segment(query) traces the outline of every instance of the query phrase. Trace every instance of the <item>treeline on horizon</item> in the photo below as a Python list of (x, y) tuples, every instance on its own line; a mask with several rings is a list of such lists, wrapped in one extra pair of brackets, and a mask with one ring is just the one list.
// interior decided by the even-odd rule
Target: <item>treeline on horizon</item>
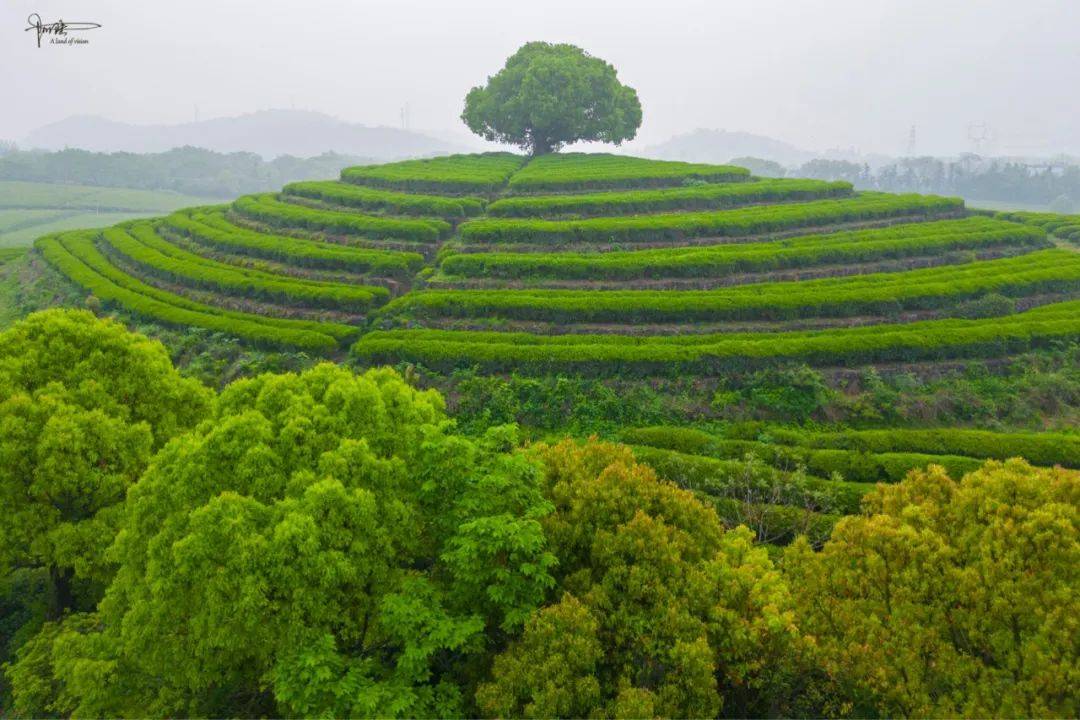
[[(89, 185), (173, 191), (193, 195), (228, 198), (260, 191), (274, 191), (291, 182), (336, 178), (344, 167), (369, 163), (371, 159), (329, 152), (309, 159), (284, 155), (268, 161), (253, 152), (221, 153), (188, 145), (161, 153), (142, 154), (125, 152), (103, 153), (74, 149), (60, 151), (20, 150), (13, 144), (0, 142), (0, 180)], [(814, 159), (792, 169), (775, 162), (753, 157), (734, 158), (731, 163), (747, 168), (758, 176), (804, 178), (850, 182), (859, 190), (876, 190), (901, 193), (917, 192), (1050, 206), (1055, 212), (1070, 213), (1080, 210), (1080, 165), (1047, 161), (1043, 164), (971, 156), (955, 160), (932, 157), (903, 158), (881, 167), (844, 160)]]
[[(955, 160), (927, 157), (905, 158), (876, 169), (868, 165), (844, 160), (814, 159), (787, 173), (793, 177), (849, 181), (859, 190), (875, 190), (903, 193), (912, 192), (959, 196), (984, 200), (1048, 205), (1054, 212), (1071, 213), (1080, 210), (1080, 165), (1051, 162), (1036, 164), (971, 156)], [(752, 170), (760, 174), (780, 175), (785, 171), (778, 164), (769, 163)]]
[(221, 153), (196, 147), (186, 146), (160, 153), (142, 154), (125, 152), (103, 153), (72, 149), (54, 152), (40, 151), (0, 150), (0, 180), (86, 185), (172, 191), (196, 196), (230, 198), (243, 194), (278, 189), (284, 185), (295, 181), (336, 178), (343, 167), (370, 162), (370, 159), (332, 153), (306, 158), (283, 155), (269, 161), (252, 152)]

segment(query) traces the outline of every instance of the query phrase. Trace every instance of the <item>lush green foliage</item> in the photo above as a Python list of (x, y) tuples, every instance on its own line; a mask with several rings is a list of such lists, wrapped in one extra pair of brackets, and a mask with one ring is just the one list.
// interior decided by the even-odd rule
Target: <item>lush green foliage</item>
[(483, 154), (458, 155), (375, 165), (350, 167), (343, 170), (341, 176), (342, 182), (417, 192), (461, 193), (494, 193), (503, 187), (511, 175), (522, 166), (526, 158), (509, 153), (485, 153)]
[(799, 204), (751, 207), (724, 211), (596, 218), (562, 221), (526, 219), (482, 219), (467, 221), (460, 229), (462, 240), (469, 243), (530, 243), (550, 245), (575, 242), (602, 243), (665, 242), (704, 237), (735, 237), (769, 233), (847, 222), (879, 220), (898, 217), (935, 217), (960, 211), (964, 205), (961, 199), (927, 196), (894, 196), (865, 193), (854, 198), (822, 200)]
[(1011, 258), (891, 273), (881, 273), (793, 282), (758, 283), (706, 291), (596, 290), (445, 290), (414, 292), (393, 300), (383, 314), (422, 318), (443, 317), (493, 317), (569, 323), (584, 322), (678, 322), (763, 319), (776, 320), (811, 317), (887, 314), (903, 310), (925, 310), (952, 306), (963, 300), (994, 293), (1020, 297), (1043, 293), (1066, 292), (1080, 289), (1080, 254), (1066, 250), (1050, 249)]
[(167, 226), (184, 234), (197, 242), (215, 248), (307, 267), (338, 269), (384, 276), (409, 276), (423, 266), (423, 258), (421, 254), (363, 248), (258, 232), (230, 223), (219, 210), (193, 210), (172, 214), (164, 221)]
[(944, 716), (1073, 716), (1079, 607), (1074, 590), (1080, 558), (1080, 473), (992, 462), (956, 482), (934, 467), (878, 489), (747, 458), (728, 460), (696, 454), (745, 437), (775, 448), (799, 440), (810, 451), (866, 455), (865, 449), (1074, 451), (1075, 436), (990, 435), (965, 431), (835, 434), (751, 424), (727, 425), (722, 436), (663, 429), (645, 432), (691, 452), (573, 441), (518, 447), (516, 429), (504, 425), (467, 437), (447, 417), (440, 394), (415, 388), (422, 374), (381, 369), (361, 374), (325, 363), (299, 373), (258, 375), (229, 384), (216, 396), (174, 372), (162, 346), (84, 312), (50, 312), (31, 317), (0, 338), (0, 491), (9, 512), (0, 521), (0, 632), (5, 714), (16, 716), (699, 717)]
[(225, 332), (258, 343), (324, 351), (336, 348), (339, 340), (355, 334), (355, 328), (344, 325), (272, 318), (222, 309), (193, 302), (181, 296), (154, 288), (141, 282), (113, 266), (94, 245), (95, 231), (43, 237), (35, 245), (46, 260), (68, 278), (100, 300), (141, 316), (169, 325), (198, 327)]
[(705, 210), (767, 202), (800, 201), (852, 195), (852, 189), (849, 183), (811, 180), (763, 180), (751, 183), (705, 184), (669, 189), (629, 191), (566, 195), (512, 196), (492, 202), (486, 209), (488, 215), (499, 217), (546, 217), (566, 215), (617, 215), (677, 211)]
[(1010, 354), (1080, 335), (1080, 300), (1052, 304), (1007, 317), (978, 320), (937, 320), (813, 331), (774, 333), (743, 333), (666, 336), (585, 335), (581, 334), (545, 336), (526, 333), (422, 330), (395, 330), (370, 332), (353, 346), (353, 354), (369, 362), (408, 361), (446, 370), (476, 365), (489, 370), (543, 373), (563, 370), (608, 376), (620, 374), (668, 374), (739, 369), (781, 359), (796, 359), (816, 364), (932, 359)]
[(389, 297), (388, 291), (381, 287), (312, 281), (240, 268), (205, 258), (172, 245), (156, 234), (153, 226), (145, 224), (122, 228), (109, 228), (101, 234), (105, 245), (149, 272), (181, 283), (210, 288), (225, 293), (309, 306), (337, 307), (361, 311)]
[(96, 320), (88, 311), (67, 313), (53, 310), (32, 315), (0, 335), (0, 505), (0, 574), (15, 568), (42, 568), (48, 577), (47, 615), (55, 620), (75, 605), (75, 582), (101, 582), (112, 576), (105, 552), (119, 522), (119, 508), (127, 490), (148, 465), (152, 453), (177, 434), (191, 428), (206, 414), (210, 394), (195, 381), (179, 377), (162, 345), (130, 333), (117, 323)]
[[(495, 638), (522, 625), (554, 582), (550, 572), (555, 563), (539, 521), (551, 510), (533, 464), (499, 451), (505, 440), (471, 441), (449, 432), (439, 395), (412, 389), (390, 370), (358, 376), (328, 364), (299, 375), (262, 376), (232, 384), (215, 402), (210, 422), (167, 446), (130, 492), (114, 552), (119, 568), (102, 604), (98, 622), (53, 645), (53, 672), (69, 705), (51, 709), (82, 715), (161, 715), (446, 716), (464, 714), (463, 682), (471, 664)], [(15, 674), (16, 708), (24, 703), (23, 675)], [(116, 668), (87, 677), (81, 667)], [(22, 707), (33, 715), (44, 708)]]
[(465, 98), (465, 107), (461, 117), (470, 130), (487, 140), (517, 145), (536, 156), (557, 150), (565, 144), (583, 141), (619, 144), (634, 137), (642, 119), (641, 107), (635, 90), (620, 83), (613, 66), (573, 45), (530, 41), (508, 58), (503, 68), (488, 80), (487, 85), (472, 88)]
[(965, 250), (986, 250), (1001, 247), (1036, 247), (1047, 243), (1044, 233), (1036, 229), (1013, 226), (980, 217), (920, 223), (875, 229), (789, 238), (773, 242), (729, 243), (712, 246), (586, 253), (452, 253), (443, 258), (440, 269), (451, 276), (521, 279), (553, 278), (558, 279), (636, 280), (660, 278), (716, 277), (743, 272), (765, 272), (785, 269), (934, 255)]
[(325, 201), (329, 203), (373, 211), (379, 211), (391, 214), (431, 216), (447, 218), (460, 218), (482, 214), (485, 202), (480, 198), (466, 197), (453, 198), (397, 192), (332, 181), (310, 181), (288, 184), (282, 190), (283, 194)]
[(1080, 622), (1076, 586), (1080, 555), (1080, 474), (1059, 470), (1037, 470), (1018, 460), (991, 464), (956, 483), (938, 469), (915, 473), (900, 485), (880, 487), (867, 497), (864, 515), (842, 519), (820, 553), (799, 542), (785, 555), (783, 564), (805, 626), (814, 629), (821, 664), (855, 715), (994, 717), (1072, 717), (1080, 710), (1076, 691)]
[(450, 224), (440, 219), (404, 219), (318, 209), (281, 201), (273, 193), (241, 197), (231, 207), (241, 215), (276, 227), (299, 228), (315, 231), (377, 239), (394, 239), (424, 243), (433, 243), (451, 230)]
[(750, 180), (749, 172), (743, 168), (725, 165), (714, 165), (658, 160), (599, 153), (561, 153), (535, 158), (510, 178), (509, 189), (514, 192), (570, 191), (592, 189), (678, 186), (695, 182), (725, 182)]
[(545, 468), (546, 484), (556, 511), (543, 522), (558, 562), (561, 596), (530, 619), (520, 639), (495, 658), (491, 682), (481, 685), (476, 696), (482, 710), (494, 717), (668, 717), (761, 716), (769, 713), (802, 714), (791, 680), (807, 649), (791, 614), (788, 590), (763, 549), (754, 547), (746, 530), (725, 533), (714, 512), (687, 493), (657, 481), (651, 470), (635, 463), (628, 449), (610, 445), (565, 443), (535, 450)]

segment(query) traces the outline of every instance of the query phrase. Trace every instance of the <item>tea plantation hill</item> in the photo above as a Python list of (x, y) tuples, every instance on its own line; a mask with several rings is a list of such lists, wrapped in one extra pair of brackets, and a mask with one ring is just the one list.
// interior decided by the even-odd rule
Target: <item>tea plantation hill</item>
[[(55, 268), (106, 306), (162, 324), (213, 329), (261, 346), (282, 346), (368, 364), (412, 363), (440, 373), (473, 367), (488, 373), (562, 374), (600, 377), (711, 376), (792, 361), (823, 367), (1000, 357), (1080, 338), (1080, 218), (1020, 213), (991, 214), (968, 210), (959, 198), (856, 192), (845, 182), (754, 178), (743, 168), (596, 154), (549, 154), (532, 159), (504, 152), (348, 168), (337, 182), (295, 182), (278, 193), (243, 196), (230, 205), (189, 208), (159, 219), (126, 222), (109, 229), (52, 234), (37, 241), (36, 250)], [(897, 480), (909, 468), (937, 460), (958, 474), (987, 457), (1027, 456), (1032, 462), (1080, 467), (1077, 436), (1011, 435), (964, 431), (904, 431), (831, 437), (790, 432), (765, 447), (753, 437), (719, 436), (675, 427), (628, 431), (625, 437), (667, 477), (725, 498), (721, 481), (749, 450), (778, 467), (796, 462), (837, 499), (820, 517), (852, 511), (869, 482)]]

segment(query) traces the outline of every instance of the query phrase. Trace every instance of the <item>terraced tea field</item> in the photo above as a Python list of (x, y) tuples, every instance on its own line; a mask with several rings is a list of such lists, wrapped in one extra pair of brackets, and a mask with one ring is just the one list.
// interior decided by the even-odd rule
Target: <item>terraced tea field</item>
[(253, 342), (337, 353), (351, 343), (353, 356), (369, 363), (414, 362), (440, 371), (473, 366), (487, 371), (568, 372), (599, 376), (711, 373), (789, 358), (823, 365), (1002, 355), (1080, 335), (1080, 255), (1071, 247), (1080, 219), (1029, 213), (973, 214), (956, 198), (857, 192), (844, 182), (756, 179), (741, 168), (580, 154), (551, 155), (531, 160), (504, 152), (348, 168), (340, 181), (296, 182), (275, 193), (241, 197), (231, 205), (188, 208), (162, 218), (126, 222), (101, 232), (60, 233), (40, 240), (38, 249), (57, 268), (108, 304), (164, 323), (214, 328)]
[[(292, 348), (366, 365), (411, 363), (446, 377), (456, 371), (547, 377), (555, 374), (611, 380), (707, 379), (795, 362), (825, 367), (997, 358), (1080, 338), (1080, 218), (1044, 214), (971, 212), (959, 198), (856, 192), (845, 182), (758, 179), (738, 168), (598, 155), (550, 155), (534, 160), (498, 152), (346, 169), (340, 181), (298, 182), (272, 193), (242, 197), (228, 205), (185, 208), (164, 217), (123, 222), (111, 228), (54, 234), (37, 241), (37, 251), (55, 268), (108, 306), (164, 325), (209, 328), (260, 346)], [(840, 514), (854, 512), (872, 483), (898, 481), (910, 469), (937, 462), (958, 476), (987, 459), (1021, 454), (1037, 464), (1080, 467), (1080, 446), (1071, 435), (1024, 435), (961, 430), (814, 433), (801, 429), (734, 426), (720, 432), (667, 426), (625, 430), (620, 438), (661, 475), (710, 499), (728, 522), (754, 524), (762, 541), (784, 543), (796, 530), (822, 539)], [(747, 505), (749, 467), (772, 488), (790, 488)], [(801, 472), (798, 488), (783, 479)]]

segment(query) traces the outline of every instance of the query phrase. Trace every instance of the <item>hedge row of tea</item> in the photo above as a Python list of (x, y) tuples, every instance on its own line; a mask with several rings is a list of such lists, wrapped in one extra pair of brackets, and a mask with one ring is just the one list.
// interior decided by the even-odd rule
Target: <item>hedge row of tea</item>
[[(712, 500), (721, 516), (731, 525), (748, 524), (768, 527), (766, 541), (783, 545), (802, 533), (813, 542), (825, 541), (840, 516), (858, 513), (862, 498), (879, 483), (899, 483), (913, 470), (939, 464), (955, 479), (979, 468), (989, 458), (1032, 457), (1034, 465), (1076, 467), (1080, 460), (1080, 437), (1053, 433), (1006, 433), (949, 428), (926, 430), (879, 430), (812, 433), (784, 427), (745, 427), (734, 425), (717, 434), (687, 427), (654, 427), (625, 430), (620, 439), (632, 446), (637, 460), (653, 467), (660, 477)], [(748, 510), (747, 499), (763, 488), (772, 488), (761, 497), (769, 501)]]
[(578, 243), (605, 244), (634, 243), (668, 243), (704, 238), (741, 237), (847, 223), (888, 220), (894, 218), (922, 219), (956, 215), (964, 209), (962, 199), (915, 195), (890, 195), (882, 193), (864, 193), (852, 198), (820, 200), (804, 203), (754, 206), (733, 210), (594, 218), (560, 221), (549, 220), (488, 218), (466, 221), (460, 228), (461, 240), (466, 243), (487, 244), (513, 243), (543, 245)]
[(361, 312), (388, 300), (389, 293), (384, 287), (313, 281), (250, 270), (204, 258), (169, 243), (157, 234), (154, 226), (147, 223), (137, 223), (125, 228), (111, 228), (102, 232), (102, 240), (109, 248), (147, 273), (180, 284), (204, 288), (225, 294), (258, 299), (302, 307), (326, 307)]
[(379, 212), (394, 215), (414, 215), (453, 219), (479, 215), (484, 211), (485, 202), (482, 198), (470, 197), (447, 198), (435, 195), (424, 195), (390, 191), (332, 181), (311, 181), (293, 183), (285, 186), (282, 191), (284, 195), (315, 200), (370, 212)]
[(418, 243), (434, 243), (451, 232), (451, 224), (441, 219), (408, 219), (321, 209), (285, 202), (272, 193), (241, 197), (233, 205), (233, 209), (242, 216), (279, 228), (297, 228), (331, 234), (369, 238), (377, 240), (384, 239), (408, 241)]
[(376, 331), (363, 336), (352, 348), (356, 356), (370, 363), (411, 362), (446, 371), (474, 366), (497, 372), (519, 371), (536, 373), (573, 372), (599, 376), (704, 373), (753, 368), (781, 360), (798, 361), (819, 365), (901, 362), (1010, 355), (1080, 336), (1080, 300), (1047, 305), (1013, 315), (976, 320), (947, 319), (807, 331), (641, 336), (606, 334), (540, 335), (516, 332), (450, 331), (423, 329)]
[(1080, 244), (1080, 215), (1069, 215), (1049, 213), (1029, 212), (1019, 211), (1021, 212), (1007, 212), (997, 213), (996, 217), (1026, 224), (1040, 228), (1058, 237)]
[(179, 233), (212, 251), (233, 253), (276, 261), (294, 266), (338, 270), (404, 279), (412, 276), (423, 266), (424, 258), (418, 253), (389, 251), (322, 242), (303, 238), (259, 232), (231, 223), (220, 209), (182, 211), (169, 216), (163, 221), (166, 227)]
[(257, 314), (232, 311), (221, 307), (195, 302), (183, 296), (154, 287), (117, 268), (96, 246), (97, 231), (78, 231), (39, 239), (35, 247), (49, 263), (75, 283), (109, 306), (168, 326), (201, 328), (229, 334), (261, 345), (284, 346), (319, 352), (328, 352), (338, 347), (340, 342), (356, 335), (356, 328), (341, 324), (265, 317)]
[(631, 324), (641, 322), (686, 322), (740, 320), (779, 320), (818, 317), (838, 317), (950, 308), (962, 301), (992, 293), (1018, 297), (1047, 293), (1066, 293), (1080, 290), (1080, 253), (1057, 249), (1047, 249), (1015, 257), (893, 273), (882, 273), (803, 281), (750, 284), (708, 291), (594, 290), (455, 290), (414, 292), (394, 300), (382, 315), (424, 319), (442, 317), (532, 320), (560, 323), (593, 322)]
[(580, 190), (676, 186), (691, 183), (709, 182), (713, 183), (746, 181), (751, 179), (747, 169), (733, 166), (698, 164), (675, 161), (662, 161), (618, 155), (591, 153), (560, 153), (539, 156), (510, 176), (508, 185), (511, 192), (564, 192)]
[(828, 478), (835, 473), (850, 481), (870, 483), (901, 481), (911, 469), (933, 464), (943, 465), (953, 477), (959, 477), (982, 464), (987, 459), (1007, 460), (1012, 457), (1023, 457), (1036, 465), (1080, 468), (1080, 436), (1051, 433), (1007, 433), (951, 428), (932, 429), (846, 430), (842, 432), (810, 432), (782, 427), (769, 428), (763, 433), (756, 428), (752, 437), (743, 436), (737, 425), (720, 436), (695, 429), (678, 427), (657, 427), (633, 429), (624, 432), (622, 438), (627, 443), (722, 459), (740, 459), (751, 453), (771, 464), (792, 467), (801, 465), (814, 475)]
[(494, 193), (501, 190), (512, 174), (526, 162), (524, 157), (508, 153), (486, 153), (475, 155), (454, 155), (429, 159), (347, 168), (341, 172), (341, 180), (346, 183), (415, 192), (430, 192), (442, 194), (481, 193)]
[(494, 201), (487, 208), (487, 214), (492, 216), (525, 218), (536, 217), (625, 215), (664, 212), (707, 210), (760, 203), (777, 202), (791, 202), (853, 195), (851, 183), (792, 179), (775, 179), (756, 182), (724, 184), (704, 184), (665, 189), (561, 195), (514, 196)]
[(983, 251), (1008, 248), (1031, 249), (1050, 245), (1044, 232), (1038, 229), (977, 216), (963, 219), (910, 224), (873, 229), (794, 237), (774, 242), (731, 243), (701, 247), (677, 247), (597, 253), (556, 252), (549, 253), (479, 252), (448, 254), (439, 267), (446, 278), (487, 278), (545, 280), (627, 280), (685, 278), (716, 278), (737, 274), (920, 257), (933, 257), (959, 251)]

